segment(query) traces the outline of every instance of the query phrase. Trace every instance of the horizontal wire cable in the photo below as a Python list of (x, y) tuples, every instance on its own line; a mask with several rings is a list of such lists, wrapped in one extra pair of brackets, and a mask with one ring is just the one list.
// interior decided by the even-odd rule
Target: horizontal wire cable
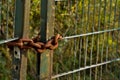
[[(101, 31), (88, 33), (84, 34), (76, 35), (71, 36), (63, 37), (63, 39), (68, 39), (75, 38), (79, 37), (92, 35), (95, 34), (101, 34), (101, 33), (114, 31), (120, 30), (120, 28), (115, 28), (117, 29), (113, 29)], [(13, 41), (18, 39), (20, 38), (12, 38), (14, 39), (2, 40), (1, 39), (0, 44), (5, 43), (11, 41)]]
[(71, 36), (63, 37), (63, 39), (68, 39), (80, 37), (93, 35), (96, 34), (100, 34), (106, 32), (110, 32), (120, 30), (120, 28), (115, 28), (117, 29), (112, 29), (100, 31), (87, 33), (85, 34), (75, 35)]
[(117, 61), (120, 61), (120, 58), (118, 58), (116, 59), (110, 60), (102, 63), (96, 64), (89, 66), (88, 66), (81, 68), (71, 71), (63, 73), (58, 74), (54, 76), (52, 76), (52, 79), (60, 77), (74, 73), (84, 70), (92, 68), (99, 66), (100, 66), (110, 63)]
[(65, 0), (53, 0), (56, 1), (67, 1)]
[(20, 38), (13, 38), (11, 39), (12, 38), (5, 40), (0, 40), (0, 44), (6, 43), (9, 42), (19, 39)]

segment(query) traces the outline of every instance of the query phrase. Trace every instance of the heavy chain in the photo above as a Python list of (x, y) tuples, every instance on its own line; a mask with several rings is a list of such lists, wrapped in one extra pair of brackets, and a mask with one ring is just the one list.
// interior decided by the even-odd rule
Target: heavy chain
[(20, 39), (16, 41), (14, 41), (7, 43), (8, 47), (12, 47), (17, 46), (22, 49), (26, 49), (33, 48), (39, 53), (43, 53), (46, 49), (54, 50), (55, 49), (58, 47), (58, 40), (62, 39), (62, 35), (61, 37), (60, 34), (56, 34), (58, 35), (54, 36), (45, 43), (41, 42), (39, 42), (40, 38), (40, 36), (38, 36), (32, 39)]

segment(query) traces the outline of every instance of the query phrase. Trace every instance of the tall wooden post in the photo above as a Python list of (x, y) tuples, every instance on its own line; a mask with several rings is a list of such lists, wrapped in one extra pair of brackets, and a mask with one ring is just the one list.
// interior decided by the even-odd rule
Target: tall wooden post
[[(23, 23), (23, 33), (22, 38), (29, 38), (29, 20), (30, 6), (30, 0), (21, 0), (24, 1), (24, 14), (23, 18), (24, 16)], [(20, 74), (20, 80), (26, 80), (27, 74), (27, 50), (22, 50), (21, 57), (21, 61)]]
[[(55, 7), (54, 4), (54, 0), (41, 0), (41, 27), (40, 25), (41, 29), (40, 34), (41, 36), (41, 40), (39, 41), (45, 42), (54, 35), (54, 11)], [(40, 64), (40, 66), (37, 66), (38, 73), (38, 75), (40, 71), (40, 73), (38, 80), (42, 79), (47, 80), (51, 80), (52, 70), (53, 55), (53, 51), (52, 50), (48, 50), (46, 51), (40, 55), (40, 54), (37, 55), (38, 59), (38, 61)], [(39, 69), (40, 67), (40, 70)]]
[[(30, 4), (30, 0), (16, 0), (16, 4), (15, 17), (15, 31), (14, 33), (15, 37), (24, 38), (28, 38), (29, 26), (29, 18)], [(27, 50), (21, 49), (19, 49), (19, 48), (15, 46), (16, 47), (12, 47), (14, 48), (10, 50), (10, 52), (12, 55), (12, 65), (13, 63), (12, 68), (12, 80), (26, 80), (27, 72)]]

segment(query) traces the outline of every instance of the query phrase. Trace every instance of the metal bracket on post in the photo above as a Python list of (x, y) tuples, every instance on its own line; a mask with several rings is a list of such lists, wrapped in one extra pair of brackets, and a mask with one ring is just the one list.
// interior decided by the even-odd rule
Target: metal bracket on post
[[(16, 0), (15, 3), (16, 4), (15, 7), (15, 24), (14, 37), (21, 37), (23, 32), (23, 13), (24, 15), (23, 11), (24, 7), (23, 8), (24, 2), (21, 0)], [(12, 80), (20, 80), (20, 75), (21, 61), (21, 51), (19, 47), (15, 46), (14, 45), (11, 49), (10, 47), (10, 53), (12, 56)]]
[[(15, 46), (15, 47), (13, 47), (13, 50), (11, 50), (11, 53), (14, 53), (14, 54), (12, 54), (12, 61), (14, 62), (12, 64), (14, 65), (12, 66), (12, 77), (13, 79), (12, 80), (19, 80), (19, 75), (21, 74), (19, 73), (20, 72), (20, 59), (21, 57), (20, 57), (21, 55), (20, 55), (20, 49), (18, 47)], [(13, 51), (13, 52), (12, 52)]]
[(20, 59), (20, 49), (19, 48), (15, 46), (14, 49), (14, 56), (16, 59)]

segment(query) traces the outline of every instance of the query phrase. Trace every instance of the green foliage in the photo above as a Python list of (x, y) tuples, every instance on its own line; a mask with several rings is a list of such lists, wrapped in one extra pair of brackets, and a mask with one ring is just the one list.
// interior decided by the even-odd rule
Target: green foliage
[[(104, 30), (110, 29), (119, 28), (118, 23), (120, 22), (118, 21), (119, 19), (119, 0), (116, 5), (115, 1), (117, 0), (79, 0), (78, 1), (66, 1), (56, 2), (55, 25), (55, 33), (59, 33), (63, 35), (64, 36), (69, 36), (77, 34), (85, 34), (91, 32), (98, 32)], [(79, 69), (79, 67), (89, 66), (92, 64), (94, 64), (104, 62), (107, 60), (105, 59), (111, 60), (120, 56), (116, 54), (120, 53), (117, 47), (120, 43), (116, 40), (120, 40), (118, 39), (120, 38), (114, 35), (119, 35), (119, 33), (118, 31), (114, 31), (112, 32), (108, 32), (96, 35), (97, 34), (94, 35), (82, 37), (75, 39), (71, 39), (66, 42), (64, 41), (61, 43), (60, 44), (59, 48), (55, 51), (54, 58), (54, 74), (56, 74), (66, 72), (71, 70), (71, 71), (75, 69)], [(86, 79), (89, 80), (90, 76), (90, 70), (86, 70)], [(95, 69), (92, 70), (92, 72), (93, 76), (97, 76), (98, 80), (99, 79), (99, 75), (100, 74), (96, 75), (96, 67)], [(85, 78), (84, 77), (84, 72), (81, 71), (81, 79)], [(112, 75), (105, 75), (108, 77), (105, 79), (110, 79), (110, 76)], [(68, 78), (62, 77), (64, 78), (60, 78), (60, 80), (64, 80)], [(97, 68), (98, 69), (98, 73), (100, 73), (100, 68)], [(111, 79), (116, 76), (117, 75), (113, 75)], [(68, 80), (72, 80), (71, 76)], [(103, 71), (105, 69), (104, 65), (103, 67)], [(92, 77), (92, 80), (94, 80), (94, 77)], [(106, 56), (106, 55), (108, 55), (107, 59)], [(104, 72), (102, 72), (108, 74), (109, 72), (108, 73)], [(111, 72), (111, 74), (115, 74), (113, 73)], [(112, 65), (109, 66), (113, 67)], [(75, 77), (78, 75), (76, 74), (75, 73), (76, 76)], [(77, 80), (77, 78), (74, 79)], [(106, 1), (106, 5), (105, 2), (105, 1)], [(92, 59), (91, 57), (92, 54)]]
[(11, 62), (10, 55), (6, 52), (7, 48), (6, 49), (4, 45), (3, 45), (1, 46), (0, 47), (0, 79), (3, 80), (9, 80), (10, 76), (10, 69), (11, 65), (10, 67)]
[(30, 34), (31, 32), (30, 37), (37, 35), (39, 31), (38, 31), (40, 28), (40, 9), (41, 11), (40, 6), (40, 0), (33, 0), (31, 1), (31, 5), (30, 18)]
[[(64, 36), (69, 36), (78, 34), (82, 34), (92, 32), (110, 29), (116, 28), (120, 28), (118, 22), (120, 14), (119, 15), (120, 9), (120, 0), (117, 0), (117, 2), (116, 14), (115, 13), (115, 2), (116, 0), (112, 0), (112, 2), (111, 4), (110, 2), (111, 0), (105, 0), (101, 0), (101, 4), (99, 0), (95, 0), (95, 4), (93, 0), (79, 0), (76, 2), (77, 0), (67, 0), (65, 1), (59, 1), (55, 3), (55, 34), (59, 33)], [(56, 74), (69, 71), (74, 69), (78, 69), (80, 67), (84, 67), (85, 65), (85, 56), (86, 58), (86, 65), (96, 64), (96, 62), (98, 63), (106, 61), (106, 54), (108, 53), (108, 57), (107, 59), (110, 60), (120, 56), (119, 54), (120, 52), (119, 48), (120, 42), (119, 44), (120, 35), (118, 31), (112, 31), (114, 32), (104, 33), (97, 35), (86, 36), (74, 39), (66, 40), (61, 41), (59, 44), (59, 48), (55, 50), (54, 54), (53, 73), (54, 74)], [(40, 4), (40, 0), (31, 0), (30, 22), (30, 35), (29, 33), (30, 38), (34, 36), (39, 33), (40, 27), (40, 9), (41, 11)], [(6, 52), (7, 48), (4, 46), (0, 46), (0, 80), (9, 80), (10, 78), (10, 74), (11, 62), (10, 55)], [(27, 80), (35, 80), (36, 72), (35, 67), (36, 69), (36, 56), (32, 50), (30, 50), (28, 56), (28, 71)], [(111, 78), (116, 77), (116, 80), (119, 80), (119, 65), (114, 63), (114, 65), (108, 65), (108, 69), (109, 69), (113, 72), (106, 71), (105, 73), (105, 66), (102, 67), (103, 74), (102, 78), (104, 79), (102, 80), (107, 80)], [(9, 30), (10, 36), (12, 36), (14, 20), (14, 15), (13, 13), (14, 9), (13, 4), (14, 6), (14, 2), (13, 0), (9, 0), (10, 4), (9, 11), (9, 22), (8, 20), (9, 26)], [(2, 25), (5, 29), (6, 23), (6, 15), (7, 9), (5, 1), (3, 0), (4, 3), (2, 7), (2, 16), (0, 16), (2, 21)], [(90, 76), (89, 77), (90, 70), (86, 70), (86, 80), (89, 80)], [(80, 75), (82, 80), (84, 77), (84, 71), (83, 72), (82, 70)], [(97, 70), (93, 69), (92, 70), (92, 76), (96, 75), (95, 71)], [(74, 74), (74, 79), (77, 80), (78, 76), (77, 74), (78, 73)], [(71, 80), (71, 75), (68, 75), (68, 80)], [(65, 76), (64, 78), (60, 78), (60, 80), (66, 80)], [(98, 69), (99, 74), (101, 69), (99, 66)], [(115, 71), (111, 69), (114, 67)], [(91, 59), (92, 63), (89, 63)], [(94, 77), (92, 77), (92, 80), (94, 80)], [(92, 54), (92, 60), (91, 57), (91, 52)], [(106, 8), (105, 8), (105, 4), (106, 5)], [(115, 19), (115, 14), (116, 16), (116, 18)], [(111, 7), (110, 9), (110, 3)], [(98, 7), (102, 6), (101, 7), (101, 8)], [(100, 14), (99, 12), (100, 9)], [(108, 74), (110, 75), (105, 75)]]

